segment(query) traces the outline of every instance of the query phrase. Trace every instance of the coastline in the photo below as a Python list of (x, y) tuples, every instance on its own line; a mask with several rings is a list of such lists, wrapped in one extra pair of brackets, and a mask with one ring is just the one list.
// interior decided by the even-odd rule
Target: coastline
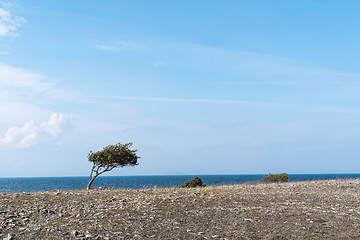
[[(196, 177), (200, 177), (204, 184), (208, 186), (242, 184), (247, 182), (260, 181), (265, 174), (239, 174), (235, 175), (231, 174), (226, 174), (224, 175), (164, 175), (142, 176), (99, 176), (93, 184), (94, 188), (105, 187), (115, 189), (138, 189), (158, 187), (176, 187)], [(18, 178), (0, 178), (0, 192), (33, 192), (59, 190), (80, 190), (85, 188), (88, 183), (89, 177), (87, 176), (79, 176), (75, 177), (40, 177)], [(346, 174), (288, 174), (289, 180), (291, 182), (299, 181), (318, 180), (343, 179), (352, 178), (360, 178), (360, 174)]]
[(235, 185), (209, 186), (202, 188), (183, 189), (175, 188), (121, 189), (50, 191), (25, 193), (0, 193), (0, 239), (128, 239), (315, 239), (360, 238), (360, 179), (340, 179), (266, 184), (254, 184), (248, 183)]

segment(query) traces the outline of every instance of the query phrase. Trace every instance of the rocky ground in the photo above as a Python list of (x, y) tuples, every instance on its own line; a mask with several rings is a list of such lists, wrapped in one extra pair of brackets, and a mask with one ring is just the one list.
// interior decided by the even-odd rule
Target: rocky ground
[(164, 239), (360, 239), (360, 179), (340, 180), (280, 183), (272, 184), (248, 184), (187, 189), (171, 188), (161, 188), (130, 190), (120, 190), (110, 189), (85, 191), (56, 191), (25, 193), (0, 193), (0, 239)]

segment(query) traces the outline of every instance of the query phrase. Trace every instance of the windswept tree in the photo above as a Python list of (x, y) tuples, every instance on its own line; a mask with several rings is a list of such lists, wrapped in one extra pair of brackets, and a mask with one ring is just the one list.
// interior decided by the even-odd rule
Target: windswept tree
[(110, 145), (103, 148), (104, 149), (95, 153), (91, 151), (88, 155), (88, 161), (93, 163), (92, 169), (90, 175), (89, 181), (87, 187), (88, 190), (91, 189), (91, 186), (96, 177), (105, 172), (113, 170), (114, 168), (128, 166), (134, 166), (138, 165), (138, 160), (140, 157), (136, 155), (137, 150), (132, 150), (128, 149), (132, 146), (132, 143), (128, 143), (122, 144), (119, 143), (115, 145)]

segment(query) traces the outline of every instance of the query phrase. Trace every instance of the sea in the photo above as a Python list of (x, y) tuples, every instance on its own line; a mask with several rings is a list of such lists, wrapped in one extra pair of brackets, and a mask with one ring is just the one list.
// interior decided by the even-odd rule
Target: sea
[[(252, 175), (190, 175), (146, 176), (99, 176), (93, 183), (93, 188), (97, 188), (101, 187), (105, 188), (124, 189), (134, 189), (160, 187), (174, 187), (182, 184), (195, 177), (200, 177), (203, 183), (207, 185), (219, 185), (240, 184), (250, 182), (260, 182), (264, 174), (258, 175), (254, 174)], [(77, 190), (86, 188), (89, 178), (87, 177), (29, 177), (25, 178), (0, 178), (0, 193), (15, 192), (33, 192), (57, 190)], [(288, 174), (289, 181), (299, 181), (320, 180), (337, 179), (360, 178), (360, 174)]]

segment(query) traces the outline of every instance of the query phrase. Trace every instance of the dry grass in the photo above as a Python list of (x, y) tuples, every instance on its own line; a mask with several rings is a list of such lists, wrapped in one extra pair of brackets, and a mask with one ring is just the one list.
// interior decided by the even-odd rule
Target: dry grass
[(159, 239), (360, 239), (360, 179), (348, 180), (315, 181), (268, 184), (248, 184), (187, 189), (171, 188), (162, 188), (127, 190), (55, 191), (31, 193), (0, 193), (0, 239), (11, 236), (15, 239)]

